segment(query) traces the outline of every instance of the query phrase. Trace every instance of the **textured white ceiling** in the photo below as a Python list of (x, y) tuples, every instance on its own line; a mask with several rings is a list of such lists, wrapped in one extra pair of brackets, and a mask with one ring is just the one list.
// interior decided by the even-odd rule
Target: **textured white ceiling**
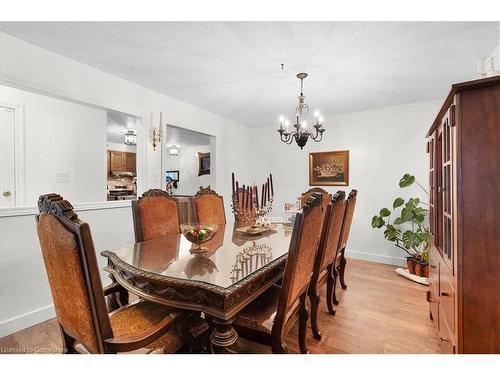
[(279, 114), (293, 115), (298, 89), (297, 73), (303, 71), (309, 73), (304, 89), (307, 103), (327, 116), (334, 114), (368, 109), (443, 97), (452, 83), (469, 79), (475, 72), (475, 60), (489, 54), (499, 42), (499, 23), (473, 22), (121, 22), (0, 22), (0, 29), (26, 40), (74, 59), (250, 126), (275, 125)]

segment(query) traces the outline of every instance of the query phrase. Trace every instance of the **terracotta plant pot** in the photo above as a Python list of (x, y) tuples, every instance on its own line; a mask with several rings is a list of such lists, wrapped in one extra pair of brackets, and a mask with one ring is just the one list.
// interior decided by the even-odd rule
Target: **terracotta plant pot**
[(410, 273), (411, 274), (415, 274), (415, 267), (416, 263), (414, 258), (411, 257), (407, 257), (407, 268)]
[(415, 274), (422, 277), (429, 277), (429, 267), (428, 263), (424, 262), (415, 261)]

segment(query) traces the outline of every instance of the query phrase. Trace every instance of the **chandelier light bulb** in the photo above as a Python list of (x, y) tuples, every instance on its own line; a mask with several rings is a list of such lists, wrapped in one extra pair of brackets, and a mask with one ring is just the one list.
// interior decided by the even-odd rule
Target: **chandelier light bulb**
[(307, 127), (307, 123), (304, 119), (304, 122), (303, 120), (301, 124), (302, 128), (306, 128)]
[(284, 116), (282, 115), (280, 115), (279, 119), (279, 123), (282, 124), (283, 124), (284, 120)]
[(319, 110), (318, 112), (317, 109), (314, 113), (314, 117), (318, 119), (320, 116)]
[(323, 116), (319, 116), (318, 121), (320, 122), (318, 123), (323, 123), (324, 119)]
[(288, 128), (290, 124), (290, 122), (287, 118), (284, 123), (285, 127)]

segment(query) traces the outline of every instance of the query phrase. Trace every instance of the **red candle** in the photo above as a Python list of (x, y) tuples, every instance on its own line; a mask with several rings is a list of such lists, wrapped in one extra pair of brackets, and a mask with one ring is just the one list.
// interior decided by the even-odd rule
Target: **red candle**
[(265, 186), (263, 183), (262, 187), (261, 198), (261, 206), (264, 207), (265, 205)]
[(269, 178), (267, 178), (267, 200), (270, 200), (270, 195), (269, 182)]
[(238, 207), (239, 205), (239, 184), (237, 180), (236, 182), (236, 200)]
[(243, 186), (243, 190), (242, 203), (242, 207), (244, 210), (245, 206), (245, 195), (246, 189), (244, 183)]
[(270, 174), (271, 191), (271, 195), (274, 196), (273, 183), (272, 174)]
[(254, 190), (256, 205), (257, 209), (259, 209), (259, 204), (258, 193), (257, 186), (254, 185)]

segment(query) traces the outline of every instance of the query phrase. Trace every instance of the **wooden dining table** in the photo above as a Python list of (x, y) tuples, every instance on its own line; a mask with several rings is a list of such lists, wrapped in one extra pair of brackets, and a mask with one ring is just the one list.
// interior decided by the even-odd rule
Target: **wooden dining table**
[(101, 254), (108, 259), (108, 265), (105, 269), (111, 277), (132, 293), (146, 300), (185, 310), (202, 312), (211, 328), (207, 350), (211, 352), (237, 352), (238, 334), (232, 325), (239, 312), (276, 282), (281, 279), (283, 275), (293, 227), (281, 224), (276, 225), (273, 229), (258, 235), (238, 232), (232, 223), (218, 228), (213, 238), (202, 244), (204, 253), (192, 253), (195, 246), (181, 234), (174, 235), (129, 245), (113, 250), (103, 251)]

